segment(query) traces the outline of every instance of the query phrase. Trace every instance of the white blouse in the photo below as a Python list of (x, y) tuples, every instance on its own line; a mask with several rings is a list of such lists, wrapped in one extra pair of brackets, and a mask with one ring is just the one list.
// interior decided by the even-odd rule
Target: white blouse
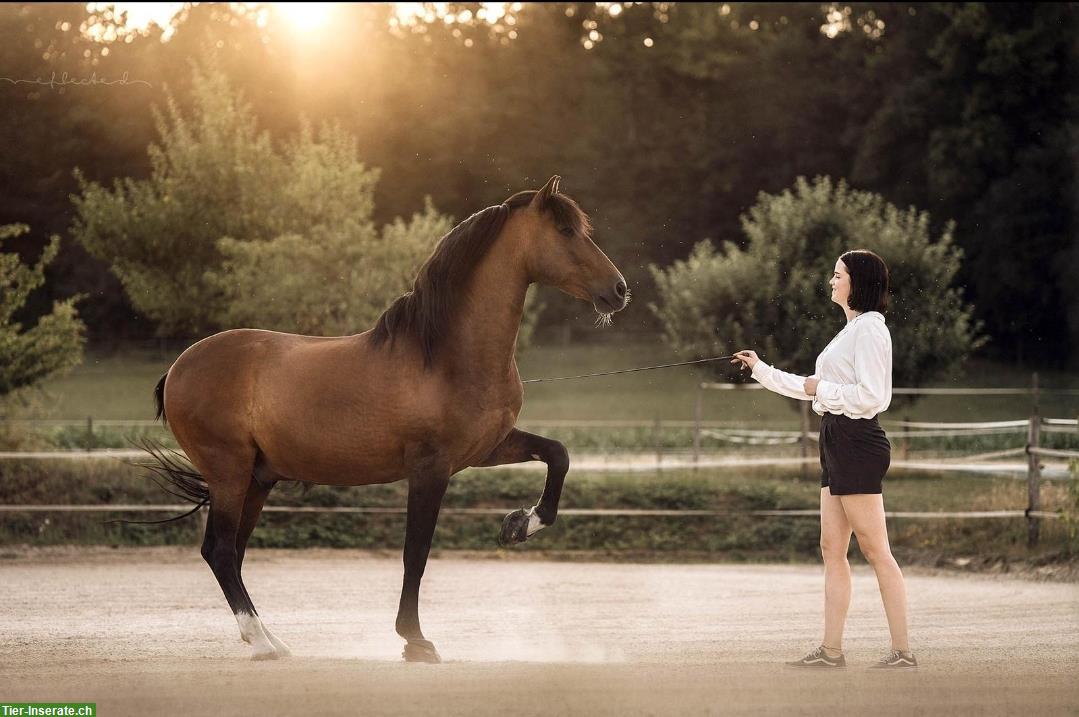
[(804, 392), (805, 377), (781, 371), (759, 360), (752, 372), (753, 378), (766, 388), (782, 395), (801, 400), (811, 400), (814, 412), (823, 416), (825, 412), (861, 419), (871, 418), (887, 409), (890, 404), (892, 391), (892, 346), (890, 334), (882, 314), (873, 310), (852, 318), (817, 357), (813, 376), (819, 379), (815, 397)]

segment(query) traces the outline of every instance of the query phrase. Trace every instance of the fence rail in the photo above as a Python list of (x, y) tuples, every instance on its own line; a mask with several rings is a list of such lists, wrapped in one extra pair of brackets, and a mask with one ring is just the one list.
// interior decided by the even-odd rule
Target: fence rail
[[(746, 516), (773, 517), (819, 517), (820, 511), (815, 509), (763, 510), (736, 511), (684, 509), (627, 509), (563, 508), (558, 511), (560, 516), (617, 517), (723, 517)], [(191, 504), (147, 504), (83, 505), (41, 504), (37, 505), (0, 505), (0, 513), (37, 512), (82, 512), (95, 513), (182, 512), (191, 510)], [(890, 518), (933, 519), (1014, 518), (1021, 517), (1062, 518), (1062, 513), (1039, 511), (1035, 514), (1021, 510), (997, 510), (988, 511), (886, 511), (885, 515)], [(408, 515), (405, 507), (362, 506), (265, 506), (262, 512), (293, 513)], [(457, 508), (447, 507), (440, 510), (440, 515), (503, 516), (517, 508)]]
[[(899, 395), (979, 395), (990, 396), (1013, 395), (1070, 396), (1079, 396), (1079, 389), (1040, 389), (1019, 387), (999, 388), (935, 388), (893, 387), (892, 393)], [(699, 385), (704, 389), (721, 390), (761, 390), (766, 388), (759, 384), (739, 384), (708, 382), (703, 382)]]

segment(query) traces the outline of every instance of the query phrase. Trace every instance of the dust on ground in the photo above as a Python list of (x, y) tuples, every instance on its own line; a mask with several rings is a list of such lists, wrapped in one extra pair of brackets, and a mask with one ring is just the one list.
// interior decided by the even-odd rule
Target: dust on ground
[(245, 562), (245, 582), (265, 623), (294, 650), (292, 659), (252, 663), (219, 587), (195, 547), (170, 548), (68, 548), (4, 551), (0, 565), (0, 702), (97, 701), (99, 714), (515, 714), (901, 714), (1075, 714), (1079, 703), (1079, 584), (907, 570), (912, 645), (923, 666), (905, 674), (867, 670), (888, 648), (888, 633), (874, 577), (865, 566), (855, 566), (853, 598), (844, 642), (849, 669), (821, 674), (785, 668), (782, 661), (799, 657), (820, 642), (823, 584), (820, 566), (552, 562), (442, 554), (429, 563), (421, 593), (421, 621), (445, 660), (441, 666), (406, 664), (400, 658), (402, 643), (393, 630), (402, 572), (399, 555), (345, 550), (251, 550)]

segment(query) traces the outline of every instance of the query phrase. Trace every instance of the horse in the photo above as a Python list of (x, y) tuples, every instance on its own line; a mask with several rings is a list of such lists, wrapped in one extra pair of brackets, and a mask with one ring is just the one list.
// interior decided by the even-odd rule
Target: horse
[(255, 660), (287, 657), (291, 650), (262, 623), (240, 575), (246, 547), (271, 489), (280, 481), (351, 487), (408, 480), (403, 582), (395, 629), (406, 642), (402, 654), (406, 661), (438, 663), (441, 655), (421, 631), (417, 601), (442, 500), (451, 477), (465, 468), (542, 461), (548, 466), (544, 488), (536, 505), (507, 514), (498, 539), (502, 545), (519, 544), (555, 522), (570, 456), (562, 443), (515, 427), (523, 402), (523, 388), (514, 356), (527, 288), (534, 283), (551, 286), (594, 306), (600, 324), (627, 306), (630, 296), (624, 277), (592, 239), (590, 219), (573, 199), (559, 191), (560, 177), (554, 176), (539, 190), (526, 190), (472, 215), (441, 238), (418, 271), (410, 291), (393, 301), (369, 331), (349, 336), (317, 337), (246, 328), (224, 331), (198, 341), (181, 354), (154, 388), (157, 417), (168, 425), (191, 465), (184, 467), (156, 452), (157, 469), (183, 497), (209, 509), (201, 554), (216, 577)]

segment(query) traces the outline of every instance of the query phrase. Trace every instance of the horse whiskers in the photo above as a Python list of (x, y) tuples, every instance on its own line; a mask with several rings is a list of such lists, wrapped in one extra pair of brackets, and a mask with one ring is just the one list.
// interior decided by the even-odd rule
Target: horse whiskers
[[(613, 312), (599, 312), (595, 324), (596, 327), (610, 327), (613, 323)], [(626, 293), (624, 299), (623, 309), (631, 302), (632, 295), (629, 289), (626, 289)]]

